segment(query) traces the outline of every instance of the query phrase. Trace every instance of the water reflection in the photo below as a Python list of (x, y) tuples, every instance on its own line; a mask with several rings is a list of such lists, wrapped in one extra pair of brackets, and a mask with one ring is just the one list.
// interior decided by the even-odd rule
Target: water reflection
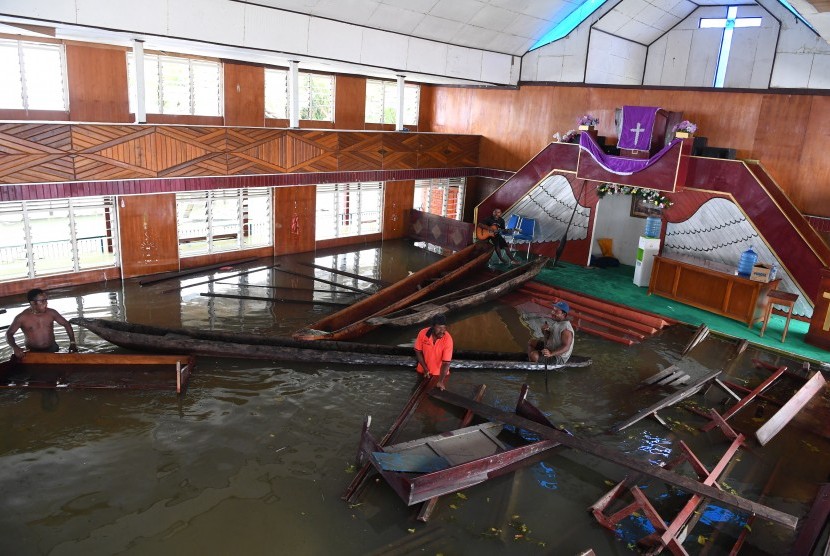
[[(209, 554), (364, 554), (390, 546), (419, 546), (424, 553), (465, 554), (575, 554), (591, 546), (600, 554), (629, 554), (629, 544), (649, 533), (649, 526), (636, 516), (623, 522), (615, 535), (598, 527), (586, 509), (630, 471), (564, 447), (550, 451), (540, 463), (441, 500), (429, 525), (416, 522), (410, 509), (383, 483), (372, 483), (353, 508), (339, 500), (351, 478), (358, 437), (365, 414), (373, 416), (373, 434), (382, 437), (412, 392), (417, 380), (413, 371), (297, 363), (200, 358), (187, 395), (180, 399), (172, 392), (0, 392), (0, 490), (0, 545), (4, 554), (153, 553), (191, 553), (195, 547)], [(253, 287), (321, 289), (328, 292), (296, 291), (298, 298), (344, 300), (345, 291), (314, 278), (370, 290), (368, 283), (301, 264), (308, 263), (393, 282), (440, 257), (403, 241), (351, 250), (291, 256), (140, 287), (136, 281), (98, 284), (50, 292), (50, 304), (64, 315), (114, 319), (146, 324), (286, 336), (332, 310), (321, 306), (203, 297), (202, 292), (249, 295)], [(625, 347), (577, 332), (575, 352), (593, 357), (592, 368), (545, 373), (452, 372), (449, 389), (467, 395), (486, 382), (485, 403), (512, 412), (522, 383), (530, 384), (530, 399), (554, 424), (649, 463), (666, 463), (682, 438), (708, 466), (717, 461), (729, 443), (719, 434), (667, 429), (647, 419), (618, 435), (605, 434), (613, 425), (666, 395), (665, 389), (636, 389), (642, 380), (675, 363), (693, 331), (676, 326), (639, 345)], [(817, 484), (829, 474), (828, 442), (793, 428), (762, 450), (762, 458), (743, 450), (727, 481), (738, 491), (756, 500), (771, 474), (765, 461), (782, 459), (794, 477), (780, 475), (766, 502), (791, 513), (804, 514)], [(459, 348), (521, 351), (530, 333), (526, 315), (507, 302), (452, 314), (449, 327)], [(698, 553), (697, 534), (709, 539), (718, 531), (709, 554), (727, 553), (741, 529), (743, 516), (709, 505), (685, 548)], [(455, 428), (462, 414), (429, 400), (401, 434), (401, 441)], [(702, 368), (719, 368), (730, 346), (726, 340), (710, 338), (687, 359)], [(792, 536), (780, 527), (768, 526), (749, 536), (750, 547), (784, 553)], [(419, 327), (375, 330), (361, 341), (411, 345)], [(670, 515), (688, 498), (645, 483), (647, 495)], [(764, 374), (752, 366), (751, 357), (771, 357), (751, 350), (729, 373), (754, 385)], [(81, 350), (98, 352), (122, 351), (83, 329), (76, 330)], [(665, 416), (697, 426), (703, 421), (680, 408), (670, 408)], [(7, 324), (25, 302), (8, 298), (0, 324)], [(754, 430), (753, 410), (735, 416), (736, 425)], [(515, 515), (530, 531), (518, 541)], [(252, 295), (277, 297), (276, 290), (262, 289)], [(57, 327), (58, 342), (66, 346), (65, 334)], [(0, 357), (8, 357), (10, 350), (3, 344)]]

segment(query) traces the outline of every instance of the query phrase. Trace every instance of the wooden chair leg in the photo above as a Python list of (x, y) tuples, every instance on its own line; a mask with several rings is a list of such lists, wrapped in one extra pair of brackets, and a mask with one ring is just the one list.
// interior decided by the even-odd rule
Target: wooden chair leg
[(768, 303), (765, 309), (764, 314), (762, 327), (760, 333), (760, 337), (763, 337), (764, 333), (766, 329), (770, 318), (771, 318), (772, 308), (772, 304)]
[(795, 306), (791, 305), (789, 307), (783, 333), (782, 335), (781, 342), (784, 343), (788, 330), (788, 329), (791, 319), (794, 307)]

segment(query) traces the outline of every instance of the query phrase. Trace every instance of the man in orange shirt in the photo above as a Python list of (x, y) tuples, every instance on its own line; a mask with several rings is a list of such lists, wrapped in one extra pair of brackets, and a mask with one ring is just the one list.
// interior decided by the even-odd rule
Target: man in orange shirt
[(416, 339), (414, 347), (417, 363), (417, 371), (423, 374), (425, 379), (431, 376), (441, 375), (436, 386), (443, 391), (449, 375), (449, 370), (453, 352), (453, 339), (447, 330), (446, 317), (442, 314), (432, 317), (431, 326), (420, 331)]

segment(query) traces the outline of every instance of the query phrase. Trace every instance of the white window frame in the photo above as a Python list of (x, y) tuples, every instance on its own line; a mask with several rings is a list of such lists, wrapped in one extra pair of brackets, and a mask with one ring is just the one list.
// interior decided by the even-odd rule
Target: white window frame
[[(352, 182), (344, 183), (318, 184), (316, 196), (316, 216), (315, 237), (316, 241), (373, 234), (382, 232), (383, 226), (383, 202), (384, 182)], [(364, 192), (377, 193), (378, 199), (377, 205), (372, 207), (365, 206)], [(348, 214), (341, 212), (343, 195), (351, 195), (356, 193), (355, 198), (350, 198)], [(325, 228), (320, 222), (328, 222), (333, 218), (333, 234), (320, 235)], [(325, 199), (322, 195), (326, 195), (335, 193), (333, 205), (326, 206)], [(356, 225), (343, 223), (348, 219), (356, 219)], [(374, 220), (370, 219), (374, 214)], [(330, 225), (327, 231), (332, 229)]]
[[(155, 92), (157, 103), (159, 110), (157, 114), (220, 117), (224, 115), (224, 69), (221, 61), (183, 56), (174, 56), (157, 53), (144, 53), (145, 71), (147, 62), (155, 59), (156, 61), (158, 87)], [(174, 60), (179, 61), (184, 60), (188, 61), (189, 110), (187, 114), (164, 112), (164, 95), (163, 62)], [(194, 72), (194, 63), (205, 64), (213, 64), (217, 66), (218, 74), (216, 97), (217, 112), (212, 114), (196, 113), (196, 96)], [(127, 57), (129, 96), (129, 108), (131, 113), (135, 113), (136, 107), (136, 97), (137, 93), (132, 68), (135, 62), (135, 56), (133, 52), (127, 52)], [(154, 94), (147, 88), (145, 94), (145, 99)]]
[[(322, 121), (333, 122), (335, 117), (335, 111), (336, 77), (332, 74), (308, 72), (299, 71), (298, 74), (298, 87), (300, 119), (308, 121)], [(302, 110), (308, 110), (307, 115), (309, 115), (314, 107), (312, 89), (309, 85), (312, 78), (324, 78), (329, 80), (331, 84), (330, 93), (330, 108), (328, 117), (324, 118), (316, 118), (302, 117)], [(268, 102), (269, 88), (265, 86), (265, 95), (266, 117), (276, 119), (289, 119), (290, 87), (291, 89), (290, 74), (288, 70), (275, 68), (265, 68), (265, 73), (284, 74), (286, 86), (285, 103), (284, 112), (281, 114), (267, 111)], [(266, 74), (265, 82), (267, 83), (268, 79)]]
[[(19, 74), (18, 77), (21, 88), (21, 106), (10, 107), (0, 106), (3, 109), (44, 110), (69, 111), (69, 99), (65, 45), (61, 44), (32, 41), (28, 41), (8, 39), (0, 39), (0, 42), (7, 44), (16, 44), (18, 53)], [(24, 50), (28, 44), (39, 48), (48, 47), (53, 47), (59, 53), (61, 72), (62, 106), (51, 108), (35, 108), (33, 109), (29, 107), (29, 99), (27, 73), (25, 62)], [(9, 79), (11, 76), (1, 76), (5, 79)]]
[[(271, 187), (256, 188), (224, 189), (176, 193), (177, 223), (177, 241), (181, 258), (239, 250), (254, 249), (273, 245), (273, 203)], [(215, 203), (228, 198), (235, 198), (238, 202), (235, 227), (232, 232), (237, 236), (234, 244), (216, 238), (222, 234), (217, 233), (217, 225), (214, 219)], [(194, 236), (185, 230), (184, 216), (181, 209), (182, 204), (197, 200), (206, 202), (205, 229), (205, 236)], [(262, 222), (251, 222), (248, 207), (253, 203), (266, 202), (266, 211)], [(248, 245), (243, 242), (243, 237), (254, 237), (251, 231), (254, 227), (258, 228), (265, 239)]]
[[(463, 214), (464, 200), (466, 192), (466, 178), (439, 178), (416, 180), (414, 193), (413, 208), (422, 211), (457, 220), (461, 220)], [(433, 194), (440, 191), (442, 195), (442, 205), (439, 213), (430, 209), (429, 203)], [(454, 212), (448, 205), (450, 197), (450, 192), (454, 189), (458, 190), (456, 205)], [(423, 202), (427, 202), (425, 207)]]
[[(380, 107), (381, 121), (370, 119), (370, 112), (377, 112), (377, 106), (374, 111), (370, 105), (370, 96), (366, 94), (365, 123), (382, 124), (395, 124), (398, 107), (397, 101), (393, 102), (391, 98), (387, 100), (387, 94), (393, 89), (396, 97), (398, 84), (394, 81), (366, 79), (367, 89), (370, 85), (381, 86)], [(412, 83), (405, 83), (404, 88), (404, 116), (403, 125), (408, 126), (417, 126), (420, 101), (420, 85)], [(386, 109), (393, 109), (388, 122), (386, 120)], [(410, 106), (407, 110), (407, 102), (411, 102), (414, 94), (414, 107)], [(409, 113), (414, 114), (414, 119), (407, 119), (406, 117)], [(406, 95), (408, 91), (411, 95)]]
[[(0, 248), (0, 265), (20, 264), (24, 259), (27, 269), (27, 273), (2, 279), (7, 281), (91, 270), (95, 269), (117, 267), (120, 262), (116, 198), (112, 196), (104, 196), (8, 202), (0, 203), (0, 213), (7, 214), (20, 213), (24, 236), (23, 245)], [(38, 244), (34, 243), (32, 229), (34, 217), (39, 213), (50, 213), (55, 210), (67, 211), (69, 223), (68, 238)], [(78, 237), (78, 210), (90, 208), (109, 209), (109, 227), (104, 235), (92, 237)], [(68, 249), (70, 253), (71, 267), (56, 270), (38, 271), (37, 266), (38, 260), (49, 260), (59, 256), (65, 256)], [(95, 252), (100, 244), (102, 254), (112, 261), (104, 264), (81, 264), (81, 253)]]

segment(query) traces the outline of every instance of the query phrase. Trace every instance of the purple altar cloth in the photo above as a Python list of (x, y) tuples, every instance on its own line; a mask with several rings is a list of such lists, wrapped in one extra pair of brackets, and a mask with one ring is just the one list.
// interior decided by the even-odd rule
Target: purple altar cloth
[(585, 151), (604, 169), (612, 173), (620, 175), (631, 175), (647, 168), (654, 164), (668, 152), (673, 147), (682, 141), (679, 139), (674, 139), (666, 146), (648, 159), (635, 159), (605, 154), (589, 133), (581, 133), (579, 145), (581, 150)]
[(650, 151), (656, 113), (661, 108), (657, 107), (637, 106), (622, 106), (622, 122), (617, 147), (623, 149)]

